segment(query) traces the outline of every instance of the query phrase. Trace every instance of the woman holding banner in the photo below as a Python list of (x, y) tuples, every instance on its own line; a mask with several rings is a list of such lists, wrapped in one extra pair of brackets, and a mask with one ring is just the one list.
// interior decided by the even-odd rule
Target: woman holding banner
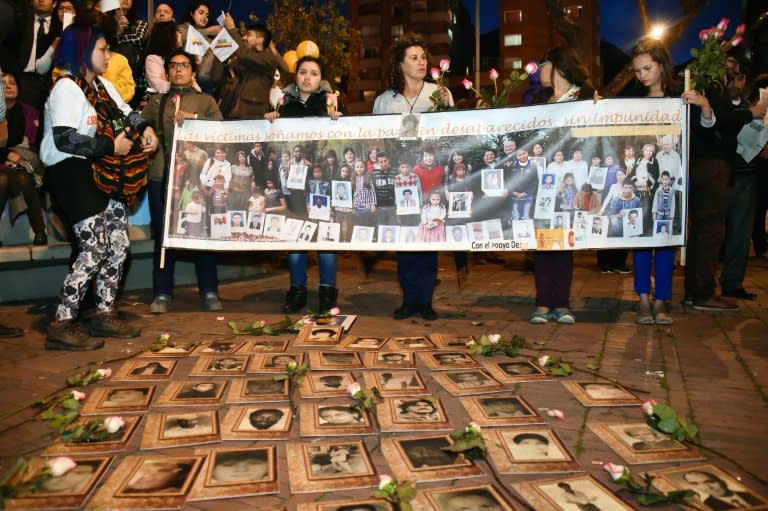
[[(390, 54), (390, 88), (375, 99), (373, 114), (400, 113), (415, 113), (426, 112), (432, 108), (431, 95), (438, 90), (437, 85), (425, 81), (428, 64), (428, 52), (424, 40), (414, 34), (405, 34), (395, 42)], [(434, 320), (438, 317), (432, 306), (433, 291), (436, 283), (438, 258), (436, 252), (397, 252), (399, 281), (403, 292), (403, 304), (393, 312), (393, 319), (400, 320), (418, 314), (426, 320)], [(453, 99), (449, 89), (441, 88), (439, 93), (444, 104), (453, 106)], [(422, 195), (427, 197), (432, 190), (422, 188)]]

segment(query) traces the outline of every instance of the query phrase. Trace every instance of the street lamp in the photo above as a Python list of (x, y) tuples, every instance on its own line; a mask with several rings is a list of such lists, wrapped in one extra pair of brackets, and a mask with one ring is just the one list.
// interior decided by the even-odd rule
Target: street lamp
[(653, 39), (662, 39), (666, 30), (664, 26), (660, 25), (655, 25), (651, 27), (651, 30), (649, 34)]

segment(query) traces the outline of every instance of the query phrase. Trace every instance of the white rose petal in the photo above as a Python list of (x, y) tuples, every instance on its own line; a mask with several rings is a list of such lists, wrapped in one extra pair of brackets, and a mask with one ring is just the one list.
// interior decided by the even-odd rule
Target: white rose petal
[(53, 477), (58, 477), (65, 474), (72, 469), (77, 465), (72, 458), (62, 456), (54, 458), (47, 463)]
[(111, 416), (104, 419), (104, 424), (106, 428), (109, 433), (115, 433), (121, 429), (125, 425), (125, 421), (121, 417), (117, 416)]

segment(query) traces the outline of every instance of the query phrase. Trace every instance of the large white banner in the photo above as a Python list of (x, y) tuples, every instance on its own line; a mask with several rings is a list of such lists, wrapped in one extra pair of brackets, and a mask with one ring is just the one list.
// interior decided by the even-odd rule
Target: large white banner
[(673, 246), (684, 244), (687, 179), (687, 110), (676, 97), (585, 101), (535, 106), (404, 115), (346, 116), (335, 122), (327, 118), (279, 119), (275, 121), (188, 121), (175, 132), (166, 199), (165, 247), (211, 250), (400, 250), (501, 251)]

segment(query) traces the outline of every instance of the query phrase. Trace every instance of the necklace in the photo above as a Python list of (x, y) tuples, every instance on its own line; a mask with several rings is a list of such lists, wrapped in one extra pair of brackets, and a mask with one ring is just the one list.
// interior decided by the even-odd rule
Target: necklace
[(420, 90), (414, 98), (413, 101), (409, 101), (407, 97), (403, 94), (404, 99), (405, 99), (409, 106), (409, 113), (413, 113), (413, 109), (424, 87), (425, 83), (423, 80), (422, 83)]

